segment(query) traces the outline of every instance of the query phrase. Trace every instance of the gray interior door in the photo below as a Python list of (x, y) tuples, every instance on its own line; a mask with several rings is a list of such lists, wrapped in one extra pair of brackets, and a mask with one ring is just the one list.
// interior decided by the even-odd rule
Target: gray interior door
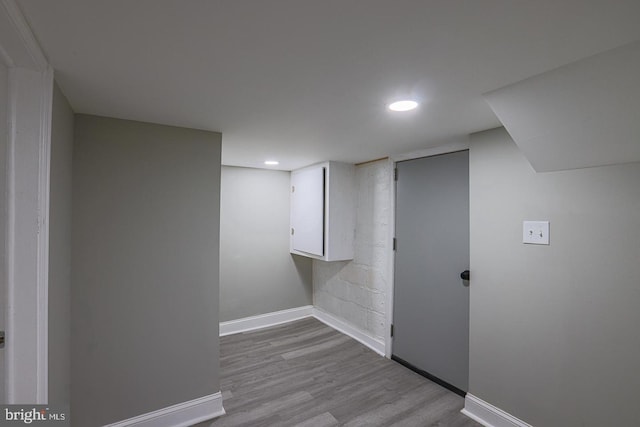
[(468, 150), (453, 153), (407, 161), (397, 163), (398, 177), (396, 184), (396, 230), (397, 246), (395, 258), (395, 273), (393, 323), (394, 327), (392, 352), (395, 359), (430, 377), (434, 377), (451, 386), (459, 393), (466, 392), (468, 388), (469, 282), (461, 279), (461, 273), (469, 268), (469, 189)]

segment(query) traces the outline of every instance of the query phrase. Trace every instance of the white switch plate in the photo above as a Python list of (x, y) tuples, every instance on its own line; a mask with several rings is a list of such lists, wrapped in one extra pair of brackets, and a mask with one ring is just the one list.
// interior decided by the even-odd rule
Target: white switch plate
[(523, 243), (528, 244), (549, 245), (549, 221), (523, 221)]

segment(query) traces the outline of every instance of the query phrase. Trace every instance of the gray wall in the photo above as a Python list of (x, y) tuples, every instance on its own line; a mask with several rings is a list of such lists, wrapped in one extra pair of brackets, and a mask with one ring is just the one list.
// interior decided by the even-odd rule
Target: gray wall
[(73, 426), (89, 427), (106, 424), (214, 393), (219, 391), (218, 301), (219, 287), (219, 204), (221, 135), (217, 133), (84, 115), (76, 115), (73, 161), (73, 223), (71, 399)]
[(73, 112), (67, 100), (56, 83), (53, 94), (51, 138), (49, 241), (49, 314), (49, 404), (68, 405), (70, 401), (70, 301), (71, 279), (71, 235), (72, 213), (72, 164), (74, 117)]
[(225, 321), (312, 304), (311, 273), (311, 259), (289, 254), (289, 212), (290, 172), (233, 167), (223, 167), (221, 184), (220, 241), (220, 320)]
[[(503, 128), (473, 135), (470, 149), (471, 269), (470, 393), (535, 426), (623, 426), (640, 425), (640, 414), (637, 410), (637, 393), (640, 388), (640, 333), (640, 282), (638, 276), (640, 257), (640, 163), (568, 171), (535, 174)], [(550, 246), (522, 245), (522, 223), (525, 219), (550, 221)]]
[[(0, 59), (0, 200), (2, 200), (0, 207), (0, 311), (0, 330), (6, 330), (5, 319), (6, 283), (6, 246), (7, 196), (6, 153), (8, 141), (8, 120), (7, 116), (8, 98), (8, 70)], [(0, 385), (5, 384), (5, 376), (4, 372), (5, 360), (5, 352), (0, 350)], [(0, 403), (5, 403), (5, 390), (4, 386), (0, 386)]]

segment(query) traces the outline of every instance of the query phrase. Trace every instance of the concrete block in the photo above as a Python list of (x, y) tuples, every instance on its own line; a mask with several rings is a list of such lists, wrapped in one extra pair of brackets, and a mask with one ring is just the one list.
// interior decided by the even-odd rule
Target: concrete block
[(385, 246), (383, 247), (372, 247), (371, 249), (372, 259), (372, 263), (369, 265), (375, 266), (375, 268), (383, 271), (387, 271), (390, 263), (390, 254), (389, 252), (393, 249), (389, 246)]
[(348, 303), (347, 307), (348, 313), (345, 313), (345, 318), (353, 325), (360, 329), (364, 330), (368, 330), (367, 315), (367, 310), (353, 303)]
[(372, 333), (375, 337), (380, 338), (384, 338), (386, 335), (385, 324), (385, 320), (384, 316), (378, 313), (373, 312), (369, 311), (367, 314), (367, 326), (366, 330)]
[(347, 301), (351, 301), (360, 306), (367, 307), (363, 303), (363, 289), (360, 285), (350, 284), (348, 286)]
[(348, 266), (349, 267), (342, 270), (341, 279), (357, 285), (366, 285), (368, 278), (368, 266), (352, 263)]
[(369, 266), (374, 265), (374, 259), (375, 248), (370, 245), (364, 245), (360, 242), (356, 241), (354, 245), (354, 262), (358, 264), (369, 265)]
[(329, 304), (330, 306), (329, 300), (330, 296), (325, 292), (314, 292), (313, 297), (313, 304), (323, 309), (328, 310)]
[(371, 311), (384, 315), (386, 312), (386, 294), (379, 292), (369, 292), (369, 299), (370, 303), (369, 307)]
[(382, 271), (376, 269), (369, 271), (369, 277), (367, 283), (367, 287), (375, 291), (381, 292), (385, 292), (387, 289), (387, 281), (382, 272)]
[(314, 303), (321, 308), (353, 325), (366, 331), (379, 338), (386, 337), (385, 327), (386, 295), (389, 279), (389, 254), (391, 243), (389, 233), (391, 214), (391, 205), (390, 180), (392, 169), (386, 160), (356, 167), (357, 196), (356, 201), (356, 232), (354, 246), (355, 252), (353, 262), (335, 262), (327, 263), (313, 260), (313, 273)]

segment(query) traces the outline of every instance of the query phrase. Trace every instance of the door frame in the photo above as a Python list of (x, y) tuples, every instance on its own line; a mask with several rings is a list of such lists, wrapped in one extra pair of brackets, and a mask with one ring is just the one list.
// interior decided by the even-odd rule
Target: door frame
[[(470, 138), (466, 137), (444, 143), (438, 146), (403, 154), (390, 157), (390, 161), (392, 164), (392, 172), (390, 175), (390, 188), (391, 194), (390, 201), (391, 205), (389, 211), (390, 213), (389, 242), (393, 242), (396, 234), (396, 171), (398, 162), (451, 153), (459, 151), (468, 150)], [(386, 321), (385, 350), (385, 357), (391, 358), (393, 347), (393, 339), (391, 335), (391, 327), (393, 324), (393, 320), (395, 281), (395, 251), (390, 243), (388, 258), (390, 278), (386, 301), (387, 306)]]
[(48, 285), (49, 263), (49, 214), (51, 127), (53, 87), (53, 71), (15, 0), (0, 0), (0, 23), (3, 29), (0, 40), (0, 59), (9, 70), (8, 85), (9, 96), (7, 110), (8, 119), (6, 185), (2, 192), (6, 208), (6, 219), (4, 224), (6, 235), (5, 249), (6, 317), (5, 375), (5, 403), (23, 403), (46, 404), (48, 400)]

